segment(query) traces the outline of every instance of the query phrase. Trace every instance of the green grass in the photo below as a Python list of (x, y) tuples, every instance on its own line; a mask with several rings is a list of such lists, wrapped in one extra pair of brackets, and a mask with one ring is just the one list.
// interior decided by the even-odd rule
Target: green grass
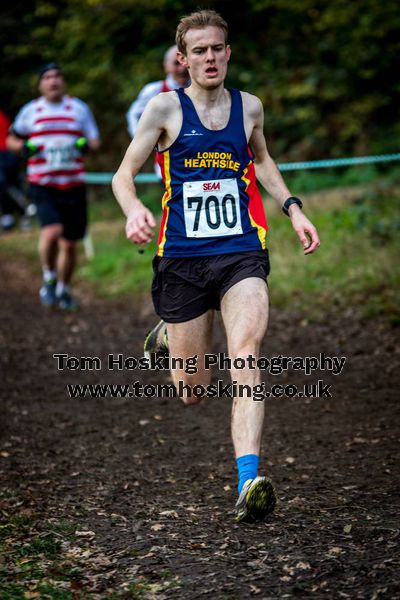
[(400, 196), (394, 189), (382, 190), (376, 189), (376, 193), (372, 190), (355, 201), (341, 205), (339, 195), (335, 202), (331, 200), (325, 204), (321, 196), (321, 206), (304, 207), (318, 229), (322, 243), (317, 253), (310, 256), (304, 256), (295, 236), (281, 219), (280, 214), (272, 213), (270, 221), (270, 245), (272, 270), (270, 278), (271, 299), (274, 305), (303, 310), (310, 310), (319, 316), (335, 307), (341, 309), (350, 306), (359, 307), (366, 316), (385, 315), (394, 324), (400, 323), (399, 300), (400, 281), (398, 264), (400, 220), (399, 202)]
[[(266, 203), (269, 226), (269, 246), (272, 270), (269, 280), (272, 305), (303, 311), (310, 317), (319, 317), (333, 310), (357, 307), (367, 316), (383, 315), (393, 324), (400, 324), (399, 299), (399, 270), (398, 266), (400, 219), (400, 194), (398, 190), (400, 171), (396, 166), (380, 177), (375, 167), (351, 168), (332, 180), (329, 172), (300, 172), (292, 189), (304, 199), (305, 212), (318, 228), (322, 243), (318, 252), (310, 256), (305, 256), (289, 221), (270, 199)], [(76, 279), (89, 282), (98, 295), (109, 297), (146, 292), (150, 289), (152, 273), (151, 262), (155, 252), (155, 243), (148, 246), (143, 254), (139, 254), (138, 248), (126, 240), (124, 228), (125, 220), (116, 202), (106, 190), (102, 188), (101, 199), (91, 202), (91, 232), (95, 248), (95, 258), (91, 261), (81, 259)], [(29, 233), (18, 233), (1, 236), (1, 251), (9, 256), (21, 253), (39, 271), (36, 254), (37, 231)], [(143, 186), (141, 193), (144, 202), (154, 210), (160, 196), (159, 186)], [(303, 189), (312, 190), (316, 185), (321, 191), (304, 194)], [(331, 187), (339, 181), (343, 187)]]
[(116, 227), (107, 227), (106, 232), (101, 228), (93, 227), (92, 235), (95, 248), (95, 260), (82, 262), (78, 272), (79, 277), (93, 283), (98, 294), (107, 297), (148, 291), (151, 278), (151, 262), (156, 250), (155, 243), (149, 244), (141, 254), (138, 248), (126, 239), (124, 229), (124, 223), (121, 218), (119, 222), (115, 222)]
[[(66, 588), (74, 577), (70, 564), (64, 560), (62, 548), (62, 539), (68, 539), (54, 533), (57, 529), (65, 531), (66, 523), (51, 522), (47, 528), (45, 523), (41, 522), (38, 515), (31, 513), (27, 514), (23, 513), (7, 516), (8, 512), (4, 511), (0, 528), (0, 548), (2, 559), (0, 563), (0, 597), (5, 600), (27, 599), (26, 593), (30, 592), (38, 595), (32, 597), (46, 598), (57, 600), (71, 600), (74, 594)], [(68, 523), (68, 531), (71, 532), (72, 524)]]
[[(17, 495), (1, 494), (3, 501), (0, 526), (0, 599), (5, 600), (26, 600), (30, 598), (49, 600), (69, 600), (91, 597), (93, 583), (100, 578), (107, 583), (107, 590), (100, 596), (106, 600), (121, 598), (145, 599), (182, 586), (179, 578), (167, 569), (161, 570), (156, 576), (156, 581), (149, 581), (143, 576), (133, 577), (129, 572), (124, 575), (122, 566), (116, 582), (114, 575), (116, 566), (111, 566), (108, 573), (101, 559), (106, 557), (104, 548), (97, 547), (92, 541), (88, 547), (90, 551), (88, 558), (82, 554), (87, 545), (75, 537), (75, 531), (81, 525), (67, 520), (44, 519), (40, 514), (22, 512), (18, 513), (23, 502), (17, 502)], [(115, 558), (110, 550), (108, 558)], [(93, 559), (99, 557), (99, 565)]]
[(60, 552), (61, 548), (61, 544), (59, 540), (55, 538), (51, 533), (45, 536), (37, 536), (32, 539), (31, 543), (25, 544), (19, 548), (16, 552), (16, 554), (22, 557), (28, 557), (38, 555), (45, 555), (48, 559), (55, 559)]

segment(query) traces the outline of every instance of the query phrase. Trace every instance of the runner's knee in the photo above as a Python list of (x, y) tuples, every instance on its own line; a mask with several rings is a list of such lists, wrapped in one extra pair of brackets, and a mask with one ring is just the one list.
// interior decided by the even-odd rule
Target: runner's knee
[(181, 398), (181, 399), (185, 405), (185, 406), (189, 406), (197, 404), (201, 402), (203, 398), (202, 396), (200, 397), (189, 397), (185, 396)]
[(240, 364), (243, 360), (247, 362), (249, 356), (256, 358), (259, 354), (260, 350), (261, 340), (252, 340), (252, 343), (244, 343), (235, 347), (231, 347), (229, 353), (230, 358), (238, 364)]
[(207, 388), (210, 382), (210, 374), (206, 371), (202, 370), (194, 375), (189, 375), (185, 373), (172, 373), (173, 380), (179, 396), (185, 405), (189, 405), (198, 404), (206, 396)]
[(47, 226), (43, 227), (41, 231), (41, 237), (43, 241), (50, 243), (57, 241), (61, 238), (63, 232), (63, 228), (61, 224), (54, 224)]
[(60, 237), (59, 241), (60, 247), (66, 251), (67, 252), (71, 253), (75, 252), (76, 246), (76, 242), (74, 241), (68, 240), (62, 237)]

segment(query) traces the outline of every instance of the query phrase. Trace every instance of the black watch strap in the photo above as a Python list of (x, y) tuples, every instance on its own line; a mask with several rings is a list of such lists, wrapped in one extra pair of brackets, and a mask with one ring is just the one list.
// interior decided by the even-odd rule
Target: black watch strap
[(289, 207), (293, 204), (297, 204), (301, 209), (303, 205), (303, 204), (299, 198), (295, 197), (289, 197), (284, 203), (282, 207), (282, 211), (283, 211), (285, 215), (290, 216), (288, 211)]

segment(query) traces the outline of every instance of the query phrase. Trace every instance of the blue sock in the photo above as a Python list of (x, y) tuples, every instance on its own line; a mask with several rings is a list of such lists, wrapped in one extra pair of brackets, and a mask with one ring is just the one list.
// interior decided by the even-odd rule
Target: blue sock
[(259, 462), (259, 456), (255, 454), (249, 454), (240, 457), (236, 459), (237, 466), (238, 470), (239, 479), (238, 488), (238, 493), (240, 494), (242, 490), (243, 486), (246, 481), (250, 479), (254, 479), (257, 475)]

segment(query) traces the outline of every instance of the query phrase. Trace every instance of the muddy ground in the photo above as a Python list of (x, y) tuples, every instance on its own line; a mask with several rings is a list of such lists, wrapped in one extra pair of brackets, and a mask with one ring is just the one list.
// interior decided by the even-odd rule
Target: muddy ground
[[(0, 598), (216, 598), (220, 599), (313, 597), (318, 598), (400, 598), (399, 541), (399, 395), (397, 390), (399, 361), (398, 331), (378, 321), (362, 321), (354, 308), (318, 323), (308, 323), (306, 316), (273, 305), (268, 335), (263, 346), (263, 356), (345, 356), (348, 360), (342, 373), (336, 377), (324, 370), (307, 377), (299, 370), (271, 378), (273, 383), (311, 383), (319, 379), (331, 386), (332, 398), (268, 399), (261, 472), (271, 475), (281, 500), (275, 512), (265, 523), (238, 526), (232, 518), (236, 496), (236, 476), (229, 431), (230, 399), (209, 399), (199, 406), (184, 408), (177, 399), (97, 398), (69, 399), (66, 383), (168, 382), (165, 372), (107, 371), (108, 354), (141, 357), (144, 333), (155, 322), (149, 298), (114, 300), (96, 298), (81, 286), (81, 311), (72, 315), (45, 312), (37, 301), (38, 280), (27, 265), (16, 260), (0, 265), (0, 355), (2, 404), (0, 438), (2, 521), (2, 550), (0, 566)], [(96, 371), (58, 370), (53, 353), (99, 357), (104, 367)], [(221, 326), (217, 322), (214, 350), (225, 350)]]

